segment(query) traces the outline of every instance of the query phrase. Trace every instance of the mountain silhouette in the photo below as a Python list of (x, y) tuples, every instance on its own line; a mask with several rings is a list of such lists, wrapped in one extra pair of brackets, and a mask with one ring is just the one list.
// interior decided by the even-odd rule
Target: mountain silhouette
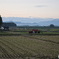
[(39, 25), (37, 26), (49, 26), (50, 24), (54, 24), (55, 26), (59, 26), (59, 19), (47, 18), (30, 18), (18, 17), (4, 17), (2, 18), (3, 22), (13, 22), (17, 24), (18, 26), (22, 25), (21, 26), (25, 25), (24, 26), (26, 25), (33, 26)]

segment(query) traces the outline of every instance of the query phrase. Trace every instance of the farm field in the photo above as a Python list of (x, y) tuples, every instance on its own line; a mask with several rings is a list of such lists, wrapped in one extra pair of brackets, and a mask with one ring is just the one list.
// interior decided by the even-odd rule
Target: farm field
[(14, 59), (18, 58), (22, 59), (20, 58), (21, 56), (22, 58), (23, 59), (25, 59), (25, 57), (29, 57), (27, 59), (34, 59), (32, 58), (39, 59), (48, 59), (46, 58), (51, 59), (53, 59), (51, 58), (56, 59), (58, 57), (59, 53), (59, 35), (54, 36), (56, 35), (51, 36), (53, 35), (50, 36), (46, 35), (45, 36), (43, 35), (21, 35), (17, 36), (0, 36), (0, 58), (4, 59), (2, 58), (6, 59), (5, 58), (9, 59), (7, 58)]
[[(6, 31), (0, 32), (0, 36), (3, 35), (14, 35), (12, 34), (17, 35), (18, 33), (18, 35), (22, 34), (20, 35), (29, 35), (29, 31), (21, 31), (15, 30), (17, 31)], [(31, 33), (34, 35), (51, 35), (49, 34), (54, 35), (59, 35), (59, 31), (55, 32), (57, 31), (45, 32), (47, 31), (43, 31), (39, 33)]]

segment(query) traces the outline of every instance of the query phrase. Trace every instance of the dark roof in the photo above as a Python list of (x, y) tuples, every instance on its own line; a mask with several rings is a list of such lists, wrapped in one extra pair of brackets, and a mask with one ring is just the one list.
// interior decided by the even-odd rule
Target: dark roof
[(13, 22), (5, 22), (1, 25), (4, 27), (15, 27), (17, 25)]

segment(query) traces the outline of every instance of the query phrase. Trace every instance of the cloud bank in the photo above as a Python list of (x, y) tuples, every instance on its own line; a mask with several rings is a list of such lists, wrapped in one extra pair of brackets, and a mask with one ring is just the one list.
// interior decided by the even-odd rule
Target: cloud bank
[(43, 7), (47, 7), (47, 5), (37, 5), (34, 7), (39, 7), (39, 8)]

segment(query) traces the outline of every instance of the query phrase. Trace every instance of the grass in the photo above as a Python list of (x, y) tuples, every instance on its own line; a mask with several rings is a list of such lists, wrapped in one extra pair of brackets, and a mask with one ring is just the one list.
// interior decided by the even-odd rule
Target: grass
[[(3, 31), (1, 32), (0, 30), (0, 36), (2, 34), (3, 35), (7, 34), (7, 35), (11, 34), (9, 35), (14, 34), (25, 34), (23, 35), (27, 34), (25, 35), (29, 34), (29, 31), (33, 30), (31, 29), (24, 29), (26, 28), (22, 29), (18, 28), (20, 29), (13, 30), (13, 29), (9, 31)], [(56, 29), (52, 28), (53, 29), (49, 28), (51, 29), (44, 28), (46, 29), (42, 28), (44, 29), (38, 29), (42, 31), (41, 33), (35, 33), (34, 35), (47, 34), (59, 34), (59, 29), (55, 28)]]
[[(4, 32), (6, 31), (2, 32), (0, 32), (0, 35), (10, 35), (17, 34), (15, 35), (20, 34), (25, 35), (29, 35), (29, 34), (28, 30), (27, 32), (23, 32), (19, 31), (20, 32), (15, 31), (17, 32), (9, 31)], [(33, 35), (41, 35), (44, 34), (42, 35), (47, 34), (45, 35), (50, 34), (58, 34), (59, 36), (59, 32), (43, 32), (39, 33), (30, 33)]]
[[(34, 35), (30, 36), (32, 35), (24, 36), (26, 35), (22, 35), (20, 36), (0, 36), (0, 57), (2, 57), (2, 58), (5, 57), (10, 57), (8, 58), (13, 57), (13, 58), (18, 57), (27, 57), (25, 56), (30, 57), (35, 56), (36, 57), (49, 56), (50, 58), (54, 58), (58, 56), (59, 52), (59, 43), (58, 44), (53, 42), (59, 42), (59, 37), (59, 36), (42, 36), (44, 35), (40, 36), (38, 35)], [(47, 41), (46, 42), (46, 40), (47, 40)], [(49, 42), (49, 40), (50, 40), (50, 41)], [(51, 43), (51, 41), (52, 41), (52, 42)], [(3, 54), (3, 57), (2, 56)]]

